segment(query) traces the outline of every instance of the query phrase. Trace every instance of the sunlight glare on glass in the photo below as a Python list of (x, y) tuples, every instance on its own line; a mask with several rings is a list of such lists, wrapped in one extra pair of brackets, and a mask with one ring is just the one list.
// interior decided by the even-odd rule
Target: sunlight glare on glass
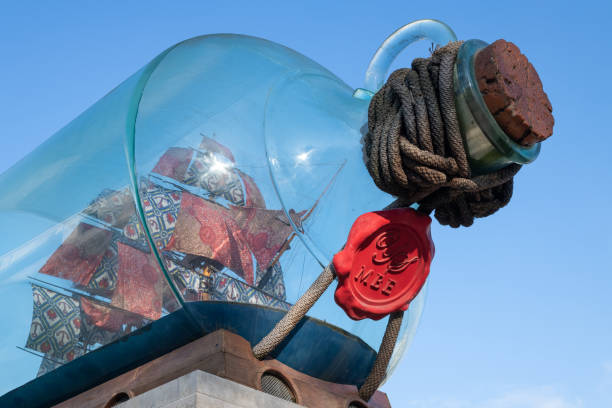
[(213, 156), (211, 160), (211, 164), (209, 170), (212, 173), (222, 174), (228, 172), (232, 166), (229, 162), (222, 160), (215, 156)]
[(314, 149), (310, 149), (310, 150), (297, 154), (295, 157), (296, 166), (301, 165), (308, 165), (312, 154), (314, 151)]

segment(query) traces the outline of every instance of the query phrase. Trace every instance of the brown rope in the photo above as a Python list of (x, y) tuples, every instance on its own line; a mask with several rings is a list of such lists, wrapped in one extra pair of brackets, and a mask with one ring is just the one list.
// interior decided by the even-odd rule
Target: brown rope
[(413, 60), (412, 69), (400, 69), (392, 73), (385, 85), (374, 95), (369, 106), (368, 131), (363, 140), (363, 149), (367, 168), (377, 186), (382, 190), (398, 197), (392, 207), (406, 207), (414, 203), (419, 203), (419, 211), (429, 213), (435, 210), (435, 216), (441, 224), (453, 227), (470, 226), (476, 217), (487, 217), (508, 203), (512, 195), (513, 177), (521, 167), (515, 164), (489, 174), (472, 177), (457, 119), (454, 100), (453, 73), (454, 65), (461, 42), (453, 42), (435, 51), (430, 58)]
[[(309, 288), (265, 337), (252, 348), (255, 358), (262, 359), (274, 350), (296, 326), (334, 280), (336, 275), (331, 263), (322, 272)], [(369, 400), (385, 377), (387, 368), (394, 349), (401, 325), (404, 312), (400, 311), (391, 314), (375, 361), (364, 383), (359, 389), (359, 396), (365, 401)]]
[(359, 389), (360, 398), (367, 402), (376, 391), (385, 377), (388, 365), (394, 349), (402, 322), (404, 313), (403, 311), (398, 311), (390, 314), (385, 333), (382, 340), (376, 359), (371, 369), (369, 374), (364, 383)]
[(262, 359), (275, 349), (296, 326), (334, 280), (336, 275), (332, 264), (329, 264), (322, 272), (319, 276), (308, 289), (292, 307), (288, 311), (285, 315), (265, 337), (257, 344), (253, 348), (253, 353), (256, 358)]
[[(413, 60), (412, 69), (400, 69), (391, 74), (386, 84), (373, 97), (369, 107), (368, 131), (363, 140), (363, 148), (366, 165), (370, 174), (380, 189), (398, 197), (388, 208), (406, 207), (414, 203), (419, 203), (419, 211), (429, 213), (435, 210), (435, 216), (441, 224), (453, 227), (470, 226), (476, 217), (486, 217), (507, 204), (512, 196), (513, 178), (521, 166), (514, 164), (489, 174), (472, 177), (457, 119), (454, 102), (453, 68), (461, 42), (455, 42), (436, 50), (431, 58)], [(257, 359), (263, 358), (275, 349), (296, 326), (335, 279), (335, 272), (330, 264), (270, 332), (252, 350)], [(400, 311), (391, 314), (375, 361), (367, 378), (359, 390), (360, 397), (367, 402), (383, 380), (397, 340), (404, 313)]]

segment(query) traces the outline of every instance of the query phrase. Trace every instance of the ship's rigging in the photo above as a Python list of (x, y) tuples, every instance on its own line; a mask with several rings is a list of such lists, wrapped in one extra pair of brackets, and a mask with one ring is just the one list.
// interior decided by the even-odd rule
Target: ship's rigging
[[(185, 301), (216, 300), (259, 304), (286, 310), (290, 305), (286, 300), (283, 271), (279, 261), (295, 236), (294, 227), (300, 228), (312, 213), (342, 168), (342, 164), (312, 206), (299, 212), (268, 209), (263, 196), (253, 178), (237, 167), (231, 150), (203, 134), (198, 148), (170, 147), (162, 156), (149, 174), (139, 180), (140, 199), (148, 231), (163, 259), (164, 265), (175, 286)], [(103, 190), (80, 215), (81, 221), (59, 247), (46, 261), (39, 273), (69, 281), (68, 287), (56, 287), (37, 278), (30, 278), (34, 305), (32, 322), (25, 348), (43, 357), (38, 376), (43, 374), (85, 353), (119, 338), (176, 309), (179, 305), (154, 260), (128, 188), (118, 190)]]

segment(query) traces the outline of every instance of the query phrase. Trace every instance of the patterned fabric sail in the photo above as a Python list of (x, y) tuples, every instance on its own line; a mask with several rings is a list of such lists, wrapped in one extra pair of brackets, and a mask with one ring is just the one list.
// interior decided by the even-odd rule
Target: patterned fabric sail
[(81, 222), (77, 227), (57, 250), (52, 255), (41, 269), (41, 273), (54, 276), (74, 282), (77, 285), (84, 286), (88, 285), (95, 271), (105, 254), (111, 240), (111, 232)]
[(202, 140), (199, 146), (199, 150), (206, 151), (210, 152), (214, 154), (219, 154), (226, 158), (233, 163), (235, 163), (234, 157), (230, 149), (213, 139), (205, 135), (202, 135)]
[(229, 301), (264, 305), (281, 309), (288, 310), (291, 305), (284, 301), (284, 286), (282, 286), (283, 290), (281, 294), (283, 297), (276, 297), (264, 292), (253, 286), (248, 285), (241, 281), (225, 274), (221, 273), (214, 276), (213, 289), (210, 293), (210, 300)]
[(136, 211), (133, 200), (133, 197), (128, 187), (118, 191), (108, 189), (103, 191), (83, 212), (84, 217), (89, 223), (112, 231), (119, 236), (113, 236), (113, 240), (119, 239), (120, 241), (138, 248), (145, 252), (149, 251), (145, 236)]
[(42, 375), (66, 363), (98, 346), (106, 344), (137, 328), (141, 327), (149, 321), (142, 316), (119, 309), (100, 301), (76, 294), (66, 295), (32, 283), (33, 307), (33, 316), (30, 330), (25, 347), (44, 354), (37, 376)]
[(239, 174), (244, 184), (245, 188), (246, 201), (245, 204), (246, 207), (261, 208), (266, 208), (265, 200), (262, 194), (257, 186), (255, 182), (251, 177), (244, 173), (238, 170), (238, 174)]
[(146, 256), (143, 252), (122, 243), (118, 243), (119, 270), (116, 288), (111, 301), (111, 305), (127, 311), (141, 315), (149, 319), (154, 320), (158, 319), (161, 315), (162, 303), (162, 287), (163, 282), (158, 265), (154, 264), (153, 257)]
[(110, 295), (115, 289), (117, 280), (118, 268), (118, 260), (117, 243), (119, 239), (119, 235), (115, 233), (100, 262), (93, 274), (87, 286), (90, 292), (105, 295)]
[(211, 198), (220, 197), (235, 205), (244, 205), (244, 191), (239, 173), (234, 167), (234, 159), (229, 149), (204, 135), (198, 150), (187, 148), (172, 147), (163, 155), (153, 169), (152, 173), (171, 179), (186, 186), (194, 187), (191, 192)]
[[(166, 266), (179, 286), (195, 294), (194, 287), (200, 282), (200, 292), (213, 290), (210, 285), (210, 276), (219, 272), (219, 266), (226, 267), (245, 279), (247, 285), (254, 284), (254, 270), (264, 275), (269, 276), (268, 270), (278, 259), (281, 252), (288, 248), (287, 239), (292, 230), (285, 214), (279, 210), (267, 210), (264, 198), (253, 178), (235, 167), (235, 158), (229, 149), (213, 139), (202, 135), (202, 140), (197, 149), (176, 149), (163, 155), (155, 168), (166, 177), (173, 179), (169, 183), (180, 191), (170, 190), (181, 202), (178, 210), (173, 208), (171, 215), (176, 217), (175, 224), (166, 229), (165, 237), (172, 236), (170, 240), (158, 240), (155, 235), (159, 225), (165, 225), (145, 211), (157, 246), (165, 245)], [(282, 271), (279, 264), (274, 275), (279, 278), (276, 292), (284, 294)], [(183, 262), (185, 256), (197, 260), (199, 270)], [(299, 226), (303, 213), (294, 214), (293, 221)], [(144, 194), (145, 208), (151, 202), (147, 188)], [(169, 170), (172, 165), (181, 167), (179, 171)], [(178, 257), (178, 264), (166, 260)], [(153, 177), (149, 182), (154, 186), (157, 182)], [(253, 262), (253, 256), (257, 262), (257, 269)], [(182, 170), (187, 165), (185, 177)], [(197, 295), (200, 300), (207, 296)], [(160, 185), (157, 189), (164, 190)]]
[[(139, 187), (143, 212), (151, 238), (162, 255), (166, 270), (185, 299), (193, 301), (209, 300), (242, 302), (269, 306), (287, 310), (283, 273), (278, 258), (287, 247), (293, 228), (283, 210), (266, 210), (266, 203), (254, 179), (236, 168), (231, 150), (204, 135), (198, 149), (173, 147), (164, 153), (148, 177), (142, 177)], [(69, 296), (32, 283), (34, 306), (32, 325), (25, 347), (44, 354), (38, 375), (48, 372), (84, 353), (115, 340), (152, 320), (160, 318), (163, 310), (173, 311), (177, 306), (148, 247), (147, 237), (135, 208), (130, 190), (126, 188), (118, 190), (104, 190), (82, 211), (83, 219), (40, 269), (40, 273), (64, 279), (72, 283), (66, 287)], [(298, 213), (290, 213), (293, 223), (300, 226), (304, 212)], [(227, 273), (225, 267), (243, 279)]]
[(172, 239), (165, 249), (172, 250), (205, 257), (219, 262), (244, 278), (247, 283), (253, 283), (254, 275), (253, 262), (240, 229), (231, 216), (230, 211), (226, 208), (188, 193), (183, 193), (181, 208)]
[[(122, 310), (81, 296), (80, 303), (83, 315), (81, 320), (102, 330), (113, 332), (118, 332), (123, 329), (124, 324), (128, 330), (133, 327), (141, 327), (145, 319), (140, 315)], [(93, 337), (87, 343), (92, 344)]]
[(185, 267), (167, 257), (165, 260), (166, 269), (170, 275), (183, 291), (183, 293), (192, 295), (201, 292), (206, 292), (209, 288), (207, 284), (208, 279), (212, 273), (217, 271), (211, 271), (212, 267), (206, 265), (194, 266), (190, 268)]
[(222, 156), (209, 152), (196, 152), (193, 162), (187, 171), (187, 176), (184, 182), (189, 185), (194, 186), (206, 191), (213, 197), (222, 197), (230, 203), (237, 205), (244, 205), (244, 194), (240, 178), (238, 174), (233, 167), (233, 163)]
[(147, 181), (141, 184), (141, 193), (143, 197), (143, 211), (147, 222), (147, 226), (156, 246), (161, 249), (167, 245), (173, 234), (181, 203), (181, 192), (169, 190)]
[(81, 327), (80, 302), (76, 299), (33, 284), (32, 288), (33, 304), (33, 316), (29, 335), (26, 342), (26, 347), (42, 353), (50, 360), (61, 363), (67, 362), (82, 354), (83, 349), (79, 342)]
[[(289, 235), (294, 231), (285, 213), (283, 210), (270, 210), (258, 208), (242, 207), (236, 207), (232, 206), (231, 209), (232, 216), (239, 226), (243, 236), (246, 241), (249, 248), (253, 253), (257, 261), (258, 267), (262, 270), (266, 270), (270, 266), (272, 261), (283, 248), (286, 243)], [(292, 213), (292, 220), (296, 225), (300, 225), (302, 216), (307, 212), (303, 211), (298, 214)]]
[(129, 189), (126, 188), (118, 191), (107, 189), (101, 192), (97, 198), (82, 212), (87, 215), (111, 227), (122, 229), (130, 219), (135, 212), (133, 198)]
[(167, 177), (180, 181), (183, 181), (193, 155), (193, 150), (188, 148), (171, 147), (164, 154), (153, 169), (152, 172)]

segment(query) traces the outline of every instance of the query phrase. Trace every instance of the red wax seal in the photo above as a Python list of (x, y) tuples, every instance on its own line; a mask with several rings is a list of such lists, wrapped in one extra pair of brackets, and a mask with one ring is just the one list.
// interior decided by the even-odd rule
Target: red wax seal
[(431, 221), (430, 217), (410, 209), (395, 209), (364, 214), (357, 218), (350, 231), (345, 248), (334, 256), (333, 263), (339, 283), (335, 293), (336, 303), (343, 308), (349, 317), (357, 321), (366, 318), (378, 320), (395, 311), (406, 310), (411, 302), (421, 289), (429, 273), (430, 264), (434, 254), (434, 246), (431, 238), (430, 227)]

